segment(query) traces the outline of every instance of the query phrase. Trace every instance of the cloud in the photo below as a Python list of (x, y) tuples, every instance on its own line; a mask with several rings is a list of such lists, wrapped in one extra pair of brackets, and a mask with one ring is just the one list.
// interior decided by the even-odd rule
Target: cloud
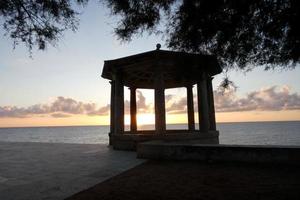
[(25, 108), (21, 107), (11, 106), (0, 106), (0, 118), (8, 117), (15, 118), (23, 118), (35, 116), (40, 115), (49, 115), (56, 118), (61, 118), (70, 117), (76, 114), (83, 114), (91, 116), (98, 115), (107, 115), (111, 107), (108, 105), (98, 108), (95, 103), (84, 103), (80, 101), (77, 101), (71, 98), (65, 98), (67, 97), (58, 96), (52, 103), (48, 104), (36, 104)]
[[(136, 91), (137, 108), (137, 112), (144, 113), (148, 113), (152, 112), (152, 109), (151, 104), (147, 104), (146, 102), (146, 98), (145, 97), (142, 93), (141, 91), (137, 90)], [(130, 101), (126, 100), (125, 100), (124, 104), (125, 108), (125, 114), (130, 114)]]
[[(63, 118), (70, 117), (73, 115), (78, 115), (78, 114), (91, 116), (108, 115), (110, 111), (110, 104), (101, 107), (97, 107), (96, 103), (85, 103), (74, 99), (61, 96), (57, 96), (52, 103), (48, 104), (37, 104), (27, 107), (5, 106), (0, 107), (0, 118), (8, 117), (13, 118), (25, 118), (29, 117), (36, 116), (48, 115), (55, 118)], [(144, 113), (151, 112), (151, 105), (146, 104), (146, 99), (143, 95), (141, 91), (137, 90), (137, 103), (138, 111)], [(126, 100), (125, 103), (125, 110), (126, 114), (129, 114), (130, 102)]]
[(141, 91), (137, 90), (136, 93), (137, 91), (137, 108), (141, 111), (146, 111), (148, 110), (150, 105), (147, 105), (146, 103), (146, 99), (143, 95)]
[(173, 101), (175, 100), (172, 99), (176, 97), (172, 96), (172, 98), (168, 97), (167, 99), (166, 97), (166, 112), (170, 114), (179, 114), (186, 113), (187, 111), (187, 99), (186, 97), (182, 97), (178, 100)]
[(4, 107), (0, 107), (0, 117), (15, 117), (22, 118), (26, 116), (26, 109), (22, 108), (19, 108), (15, 106), (2, 106)]
[[(230, 112), (253, 111), (270, 111), (293, 110), (300, 110), (300, 95), (296, 93), (292, 93), (290, 88), (286, 86), (271, 86), (273, 87), (263, 88), (257, 91), (253, 91), (249, 93), (243, 97), (238, 97), (234, 89), (229, 89), (224, 93), (221, 91), (214, 91), (214, 100), (216, 112)], [(176, 100), (174, 95), (167, 97), (166, 100), (166, 111), (171, 114), (176, 114), (187, 113), (186, 97), (182, 97)], [(197, 111), (197, 101), (194, 95), (194, 110)]]
[(296, 93), (291, 93), (291, 89), (286, 86), (271, 86), (273, 87), (263, 88), (257, 91), (250, 92), (246, 96), (241, 98), (237, 96), (234, 90), (230, 90), (222, 94), (221, 92), (215, 91), (215, 107), (217, 112), (228, 112), (251, 111), (269, 111), (292, 110), (300, 110), (300, 95)]
[(72, 116), (67, 114), (61, 113), (54, 113), (50, 115), (55, 118), (67, 118)]
[(106, 104), (108, 105), (101, 107), (98, 109), (89, 111), (88, 113), (87, 111), (87, 115), (92, 116), (101, 115), (105, 115), (109, 114), (110, 110), (110, 104)]
[[(290, 88), (286, 86), (272, 86), (274, 87), (263, 88), (257, 91), (253, 91), (247, 94), (243, 97), (238, 97), (234, 89), (227, 90), (224, 94), (220, 91), (214, 91), (214, 99), (216, 112), (231, 112), (254, 111), (270, 111), (293, 110), (300, 110), (300, 95), (297, 93), (292, 93)], [(86, 103), (70, 98), (59, 96), (50, 104), (36, 104), (28, 107), (6, 106), (0, 106), (0, 118), (10, 117), (11, 118), (23, 118), (35, 116), (50, 116), (56, 118), (63, 118), (70, 117), (73, 115), (86, 115), (91, 116), (108, 115), (110, 111), (110, 104), (100, 107), (98, 107), (96, 103)], [(187, 113), (186, 97), (179, 97), (175, 95), (166, 95), (166, 112), (170, 114), (176, 114)], [(137, 90), (137, 102), (138, 112), (143, 113), (151, 113), (153, 110), (152, 104), (147, 104), (146, 99), (142, 92)], [(127, 99), (125, 102), (125, 113), (129, 115), (130, 103)], [(197, 111), (197, 101), (194, 95), (194, 110)]]

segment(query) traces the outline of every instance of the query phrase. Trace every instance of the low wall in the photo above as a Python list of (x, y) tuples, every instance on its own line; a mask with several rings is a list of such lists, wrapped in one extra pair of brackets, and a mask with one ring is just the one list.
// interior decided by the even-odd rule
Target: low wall
[(240, 162), (268, 163), (279, 163), (296, 164), (300, 164), (300, 147), (284, 146), (271, 146), (249, 145), (216, 145), (194, 144), (186, 143), (188, 144), (178, 143), (169, 143), (161, 141), (150, 141), (152, 142), (139, 143), (137, 150), (137, 154), (138, 158), (151, 159), (181, 160), (191, 160), (213, 162), (235, 161)]
[(109, 134), (110, 145), (115, 149), (118, 150), (127, 150), (134, 151), (137, 149), (137, 145), (144, 142), (160, 140), (168, 142), (181, 141), (187, 141), (199, 143), (204, 144), (218, 144), (219, 142), (218, 137), (220, 132), (216, 131), (203, 132), (195, 131), (192, 132), (188, 131), (177, 130), (175, 131), (169, 131), (163, 134), (151, 134), (151, 132), (147, 132), (141, 131), (133, 133), (126, 132), (123, 134)]

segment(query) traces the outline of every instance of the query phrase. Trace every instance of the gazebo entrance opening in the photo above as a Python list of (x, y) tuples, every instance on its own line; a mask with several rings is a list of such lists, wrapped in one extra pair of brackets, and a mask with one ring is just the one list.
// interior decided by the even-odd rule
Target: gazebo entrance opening
[[(115, 149), (134, 150), (139, 142), (154, 140), (165, 140), (169, 141), (180, 140), (191, 140), (203, 143), (218, 143), (218, 137), (219, 133), (216, 129), (212, 82), (213, 76), (222, 71), (215, 57), (206, 55), (193, 54), (160, 50), (158, 45), (157, 50), (147, 52), (114, 60), (105, 61), (102, 77), (111, 80), (111, 126), (109, 135), (110, 143)], [(165, 90), (169, 88), (178, 88), (181, 87), (186, 88), (188, 124), (188, 130), (166, 130), (166, 109)], [(154, 95), (155, 130), (139, 131), (137, 128), (137, 103), (136, 90), (139, 89), (154, 89)], [(130, 91), (130, 131), (124, 131), (124, 86), (128, 87)], [(200, 128), (197, 130), (195, 126), (193, 94), (193, 87), (197, 88), (198, 115)]]

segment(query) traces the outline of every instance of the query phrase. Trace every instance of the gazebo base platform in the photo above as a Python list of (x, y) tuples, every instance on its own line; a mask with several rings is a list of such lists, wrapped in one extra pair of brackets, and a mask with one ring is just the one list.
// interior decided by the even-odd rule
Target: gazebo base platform
[(109, 133), (109, 143), (114, 149), (119, 150), (128, 150), (135, 151), (137, 148), (137, 144), (143, 142), (156, 140), (167, 141), (173, 141), (171, 142), (177, 141), (179, 142), (184, 141), (188, 141), (193, 143), (202, 144), (219, 144), (219, 131), (214, 131), (202, 132), (198, 131), (176, 130), (168, 130), (162, 134), (158, 134), (153, 131), (138, 131), (134, 132), (126, 131), (122, 134), (113, 134)]

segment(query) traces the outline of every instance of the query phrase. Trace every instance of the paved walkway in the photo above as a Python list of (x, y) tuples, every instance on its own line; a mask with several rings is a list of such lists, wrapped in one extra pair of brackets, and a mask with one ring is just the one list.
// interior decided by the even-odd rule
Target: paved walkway
[(143, 160), (136, 159), (136, 152), (115, 151), (102, 144), (68, 144), (46, 143), (16, 143), (0, 142), (0, 199), (11, 200), (40, 200), (63, 199), (71, 195), (94, 185), (144, 162)]
[(153, 161), (147, 162), (107, 180), (68, 198), (65, 200), (149, 200), (220, 200), (300, 200), (300, 173), (299, 166), (293, 165), (255, 164), (246, 163), (211, 163), (187, 161), (168, 161)]

